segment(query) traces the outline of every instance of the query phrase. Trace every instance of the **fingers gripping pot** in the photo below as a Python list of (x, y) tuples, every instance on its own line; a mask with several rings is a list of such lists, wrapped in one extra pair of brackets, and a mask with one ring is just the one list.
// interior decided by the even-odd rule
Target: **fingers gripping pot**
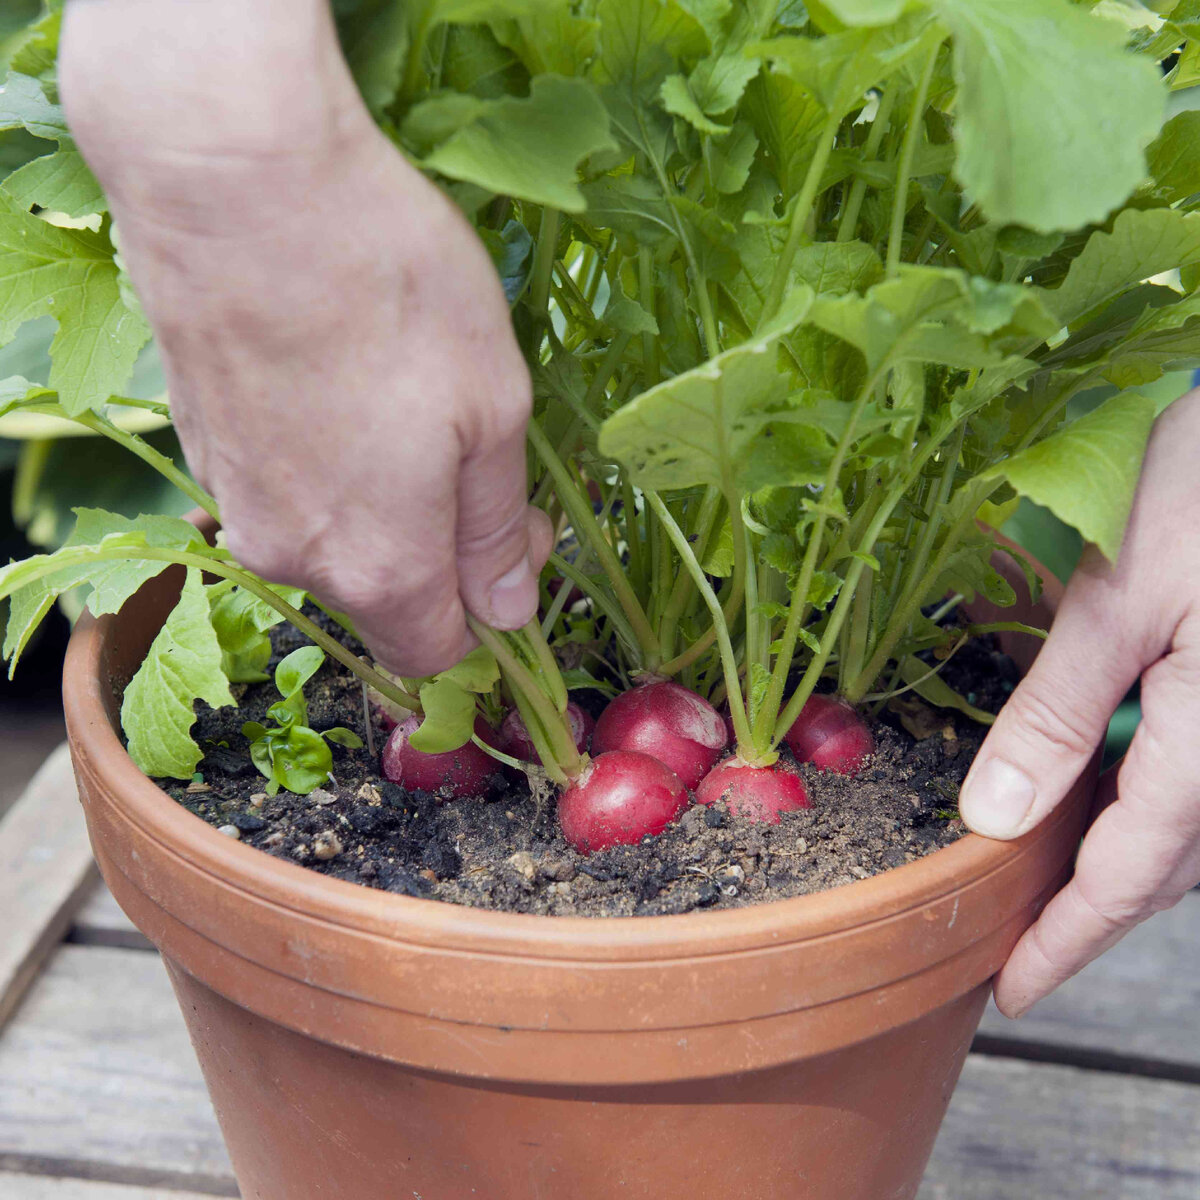
[[(875, 1200), (913, 1197), (987, 996), (989, 978), (1065, 876), (1085, 821), (1094, 771), (1044, 824), (1016, 843), (991, 842), (971, 835), (925, 859), (834, 891), (734, 910), (667, 917), (595, 920), (494, 913), (403, 897), (330, 879), (229, 840), (175, 804), (133, 766), (116, 734), (119, 696), (168, 611), (181, 579), (168, 573), (153, 581), (117, 616), (79, 622), (65, 672), (65, 705), (78, 782), (98, 863), (118, 902), (165, 956), (246, 1200), (350, 1200), (416, 1193), (439, 1200), (525, 1200), (533, 1196), (636, 1200), (733, 1195), (774, 1200)], [(1058, 592), (1017, 613), (1021, 620), (1047, 621)], [(1007, 648), (1026, 667), (1037, 643), (1017, 636)]]

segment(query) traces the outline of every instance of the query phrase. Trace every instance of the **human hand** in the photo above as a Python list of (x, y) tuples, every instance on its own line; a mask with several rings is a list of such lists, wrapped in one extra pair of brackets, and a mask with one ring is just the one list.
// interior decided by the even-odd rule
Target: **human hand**
[(965, 780), (960, 798), (961, 818), (977, 834), (1008, 839), (1033, 829), (1061, 801), (1103, 739), (1110, 716), (1130, 686), (1140, 675), (1143, 718), (1125, 758), (1101, 778), (1097, 817), (1082, 842), (1073, 877), (1021, 939), (994, 983), (997, 1007), (1011, 1018), (1022, 1014), (1149, 916), (1173, 906), (1200, 880), (1200, 537), (1200, 388), (1173, 404), (1155, 426), (1118, 563), (1113, 568), (1091, 547), (1073, 575), (1049, 637), (1030, 672), (1005, 705)]
[(122, 251), (162, 353), (176, 426), (192, 471), (218, 501), (229, 549), (241, 563), (270, 580), (302, 586), (350, 616), (381, 663), (404, 675), (425, 675), (453, 664), (472, 646), (463, 609), (498, 628), (518, 628), (535, 613), (538, 571), (550, 549), (549, 522), (526, 504), (525, 430), (531, 403), (530, 384), (496, 271), (482, 245), (458, 210), (395, 150), (371, 121), (338, 49), (327, 0), (71, 0), (65, 16), (59, 83), (74, 135), (108, 194)]

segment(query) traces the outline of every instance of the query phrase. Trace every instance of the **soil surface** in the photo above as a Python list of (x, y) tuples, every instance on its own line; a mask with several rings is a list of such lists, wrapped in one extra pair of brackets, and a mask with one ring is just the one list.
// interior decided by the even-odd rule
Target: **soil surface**
[[(905, 864), (953, 842), (965, 833), (956, 808), (958, 789), (986, 730), (961, 714), (932, 709), (908, 695), (880, 714), (873, 726), (878, 750), (854, 779), (800, 765), (814, 807), (786, 814), (774, 827), (732, 817), (719, 808), (692, 807), (659, 837), (587, 856), (574, 852), (559, 834), (552, 804), (540, 808), (524, 785), (498, 771), (485, 798), (447, 801), (385, 781), (369, 753), (334, 747), (334, 781), (306, 798), (284, 792), (268, 798), (240, 730), (246, 720), (264, 720), (266, 708), (278, 698), (272, 684), (234, 686), (241, 708), (212, 711), (201, 705), (194, 733), (206, 753), (197, 782), (159, 781), (170, 795), (200, 818), (262, 851), (364, 886), (481, 908), (540, 914), (604, 917), (654, 915), (743, 906), (833, 888)], [(943, 676), (980, 708), (997, 711), (1018, 678), (1014, 664), (985, 639), (968, 644), (947, 666)], [(365, 736), (361, 684), (329, 659), (306, 689), (311, 727), (346, 726)], [(274, 630), (275, 661), (305, 640), (288, 625)], [(376, 723), (377, 750), (387, 737)]]

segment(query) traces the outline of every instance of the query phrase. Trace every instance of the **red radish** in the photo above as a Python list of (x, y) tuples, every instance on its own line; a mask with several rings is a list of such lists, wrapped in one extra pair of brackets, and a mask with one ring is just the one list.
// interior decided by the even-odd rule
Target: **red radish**
[(581, 773), (561, 794), (558, 801), (558, 818), (564, 837), (579, 853), (589, 853), (621, 844), (636, 844), (645, 836), (658, 834), (687, 808), (689, 801), (687, 790), (676, 774), (654, 757), (634, 751), (617, 750), (601, 754), (589, 762)]
[(607, 706), (597, 722), (592, 740), (592, 751), (598, 754), (616, 750), (635, 751), (652, 756), (673, 770), (686, 787), (693, 788), (705, 777), (729, 742), (724, 720), (714, 707), (698, 695), (675, 683), (665, 681), (639, 686), (618, 696)]
[[(585, 595), (578, 585), (572, 583), (563, 607), (568, 610), (577, 602), (584, 599)], [(556, 598), (567, 581), (561, 577), (555, 577), (548, 580), (547, 587), (552, 598)]]
[(871, 731), (852, 706), (835, 696), (814, 693), (808, 700), (784, 738), (798, 761), (806, 761), (823, 770), (831, 770), (844, 775), (854, 775), (860, 771), (866, 758), (875, 751), (875, 742)]
[(797, 773), (779, 765), (772, 767), (753, 767), (734, 756), (724, 760), (711, 770), (695, 791), (696, 803), (711, 805), (723, 800), (727, 803), (730, 813), (753, 821), (778, 824), (779, 813), (812, 807), (803, 781)]
[[(538, 762), (537, 753), (520, 712), (514, 707), (507, 714), (501, 724), (499, 734), (501, 750), (512, 757), (529, 762)], [(589, 739), (595, 724), (594, 718), (573, 701), (568, 703), (566, 714), (577, 749), (583, 751), (587, 749)]]
[(385, 733), (389, 732), (395, 728), (399, 722), (384, 708), (381, 705), (373, 704), (372, 709), (375, 719)]
[[(499, 764), (470, 740), (457, 750), (438, 753), (424, 753), (412, 747), (409, 742), (410, 735), (420, 726), (422, 718), (414, 714), (401, 721), (391, 732), (382, 754), (382, 771), (386, 778), (411, 790), (426, 790), (446, 799), (479, 796), (486, 792), (490, 778), (499, 768)], [(475, 732), (483, 741), (494, 744), (496, 735), (481, 717), (476, 717)]]

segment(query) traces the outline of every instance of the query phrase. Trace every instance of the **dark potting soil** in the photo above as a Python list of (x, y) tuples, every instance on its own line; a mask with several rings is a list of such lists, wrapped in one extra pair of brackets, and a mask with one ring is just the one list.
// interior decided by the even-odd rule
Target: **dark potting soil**
[[(875, 875), (949, 845), (965, 833), (956, 808), (959, 787), (986, 731), (963, 714), (931, 709), (908, 693), (875, 719), (876, 752), (856, 779), (799, 765), (814, 807), (785, 814), (774, 827), (732, 817), (720, 808), (693, 807), (659, 837), (587, 856), (574, 852), (558, 831), (552, 803), (539, 805), (526, 787), (497, 772), (486, 797), (447, 801), (385, 781), (367, 750), (334, 748), (333, 782), (309, 796), (267, 795), (240, 729), (245, 720), (265, 721), (266, 708), (278, 698), (272, 684), (234, 686), (241, 707), (214, 711), (201, 705), (194, 733), (207, 753), (199, 768), (204, 780), (187, 785), (160, 780), (168, 794), (200, 818), (256, 848), (337, 878), (402, 894), (488, 909), (552, 915), (639, 916), (736, 907), (824, 890)], [(965, 646), (945, 668), (944, 678), (981, 708), (997, 712), (1018, 677), (1012, 662), (982, 638)], [(310, 725), (319, 730), (342, 724), (365, 736), (361, 684), (330, 658), (306, 689)], [(275, 661), (306, 640), (286, 625), (274, 630)], [(376, 723), (377, 750), (387, 738)]]

